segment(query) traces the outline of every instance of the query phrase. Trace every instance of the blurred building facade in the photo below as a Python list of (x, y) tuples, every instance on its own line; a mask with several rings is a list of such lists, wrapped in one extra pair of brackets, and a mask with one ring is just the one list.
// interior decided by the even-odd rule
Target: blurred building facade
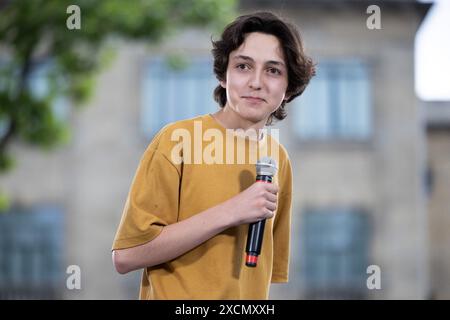
[(450, 250), (448, 246), (450, 239), (447, 231), (450, 225), (450, 125), (450, 101), (433, 101), (423, 103), (423, 110), (425, 110), (427, 139), (428, 191), (428, 210), (430, 233), (429, 243), (430, 253), (430, 283), (432, 290), (430, 293), (432, 299), (449, 299), (450, 295), (450, 275), (448, 271), (450, 268)]
[[(271, 299), (325, 298), (414, 299), (449, 296), (448, 289), (442, 280), (450, 278), (447, 266), (450, 261), (442, 252), (445, 248), (445, 213), (447, 209), (445, 177), (449, 169), (445, 156), (449, 148), (448, 131), (426, 129), (426, 117), (414, 91), (414, 36), (429, 7), (412, 1), (384, 1), (379, 3), (382, 29), (371, 30), (367, 26), (369, 1), (241, 1), (240, 13), (269, 10), (289, 19), (300, 28), (308, 53), (317, 63), (317, 75), (303, 95), (288, 106), (289, 117), (278, 124), (281, 143), (285, 145), (291, 157), (294, 171), (294, 195), (290, 283), (272, 286)], [(54, 295), (69, 299), (133, 299), (137, 297), (140, 271), (122, 277), (115, 272), (111, 262), (110, 249), (128, 191), (140, 157), (154, 134), (167, 122), (217, 110), (211, 91), (217, 85), (212, 72), (210, 31), (186, 30), (175, 39), (150, 48), (134, 43), (121, 43), (114, 65), (100, 76), (95, 96), (88, 106), (69, 116), (74, 129), (72, 143), (59, 151), (47, 154), (15, 144), (14, 150), (19, 160), (17, 168), (0, 180), (18, 208), (48, 208), (39, 210), (58, 212), (65, 218), (52, 228), (63, 227), (62, 243), (59, 272), (60, 285)], [(66, 268), (75, 264), (81, 269), (81, 289), (68, 290)], [(369, 290), (367, 284), (369, 266), (379, 267), (382, 288)], [(175, 54), (187, 57), (188, 67), (175, 70), (169, 68), (164, 57)], [(428, 162), (442, 185), (434, 182), (433, 187), (442, 191), (430, 199)]]

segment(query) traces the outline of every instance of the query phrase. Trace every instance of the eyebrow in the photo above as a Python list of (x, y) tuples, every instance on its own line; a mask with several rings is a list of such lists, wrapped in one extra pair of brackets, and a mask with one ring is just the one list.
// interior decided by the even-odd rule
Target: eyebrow
[[(238, 56), (234, 56), (232, 59), (236, 60), (238, 59), (242, 59), (242, 60), (254, 62), (254, 59), (248, 56), (242, 55), (236, 55)], [(285, 64), (283, 62), (274, 60), (270, 60), (265, 62), (267, 63), (265, 64), (277, 65), (281, 66), (285, 66)]]

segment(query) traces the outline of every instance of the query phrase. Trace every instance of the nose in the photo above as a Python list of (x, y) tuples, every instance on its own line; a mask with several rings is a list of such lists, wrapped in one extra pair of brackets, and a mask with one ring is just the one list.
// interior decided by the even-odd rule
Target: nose
[(262, 71), (260, 70), (255, 70), (251, 75), (251, 76), (249, 80), (249, 87), (252, 89), (256, 90), (260, 90), (262, 85)]

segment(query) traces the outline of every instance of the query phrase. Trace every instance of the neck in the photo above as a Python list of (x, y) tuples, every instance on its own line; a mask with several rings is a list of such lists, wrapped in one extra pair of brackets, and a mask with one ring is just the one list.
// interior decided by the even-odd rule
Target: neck
[(251, 129), (255, 130), (258, 134), (259, 139), (261, 139), (263, 134), (262, 130), (264, 126), (268, 119), (264, 119), (260, 121), (256, 122), (241, 118), (239, 115), (227, 105), (221, 109), (213, 114), (214, 118), (224, 127), (227, 129), (242, 129), (245, 131)]

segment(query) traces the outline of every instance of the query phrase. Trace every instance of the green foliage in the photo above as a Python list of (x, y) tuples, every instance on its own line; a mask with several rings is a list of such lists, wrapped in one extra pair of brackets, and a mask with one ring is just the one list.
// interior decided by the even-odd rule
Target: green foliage
[[(17, 138), (27, 143), (45, 148), (52, 148), (68, 141), (70, 136), (68, 124), (56, 115), (53, 107), (57, 99), (64, 98), (75, 106), (84, 104), (94, 91), (96, 75), (111, 62), (114, 55), (108, 40), (119, 38), (153, 42), (161, 40), (186, 25), (200, 25), (213, 31), (222, 28), (234, 15), (235, 0), (103, 0), (99, 1), (85, 0), (13, 0), (0, 2), (0, 81), (0, 172), (10, 169), (14, 161), (7, 152), (9, 143)], [(68, 30), (66, 22), (72, 13), (67, 13), (67, 8), (73, 4), (78, 5), (81, 12), (81, 29)], [(47, 85), (44, 91), (36, 95), (31, 88), (32, 80), (39, 65), (46, 71), (39, 75)], [(185, 62), (177, 56), (169, 57), (169, 61), (175, 68), (183, 68)]]
[(173, 54), (169, 54), (166, 58), (166, 63), (172, 70), (176, 70), (180, 71), (185, 69), (189, 66), (189, 62), (184, 55), (177, 53), (171, 53)]
[(0, 154), (0, 172), (5, 171), (7, 171), (13, 168), (15, 164), (15, 163), (11, 156), (7, 154), (3, 153), (4, 154)]
[(10, 208), (10, 204), (9, 199), (5, 193), (0, 190), (0, 214), (4, 213), (5, 212)]

